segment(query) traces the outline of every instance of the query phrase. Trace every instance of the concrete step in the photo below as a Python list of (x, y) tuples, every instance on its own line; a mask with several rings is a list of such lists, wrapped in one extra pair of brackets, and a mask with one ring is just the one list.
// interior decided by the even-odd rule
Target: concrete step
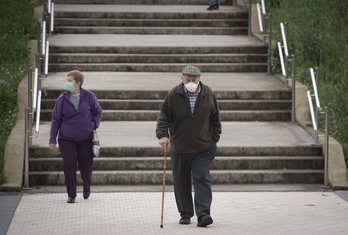
[[(77, 68), (82, 71), (100, 71), (123, 72), (176, 72), (185, 67), (186, 63), (180, 64), (148, 64), (138, 63), (140, 64), (126, 63), (122, 64), (118, 63), (102, 63), (98, 64), (94, 63), (71, 63), (67, 64), (59, 63), (50, 63), (48, 67), (49, 71), (56, 72), (68, 71), (73, 70)], [(196, 63), (196, 67), (197, 66), (206, 72), (257, 72), (262, 73), (267, 72), (267, 63), (216, 63), (208, 64)]]
[[(262, 146), (252, 145), (255, 143), (247, 143), (253, 146), (228, 146), (228, 140), (225, 139), (226, 144), (223, 143), (219, 144), (216, 156), (225, 157), (257, 157), (255, 156), (264, 157), (316, 157), (322, 157), (322, 146), (317, 145), (309, 146)], [(102, 148), (100, 158), (114, 158), (116, 155), (118, 158), (147, 157), (154, 157), (163, 156), (163, 153), (160, 147), (145, 147), (140, 144), (142, 143), (136, 143), (139, 145), (129, 146), (116, 146), (110, 147), (107, 143), (113, 140), (105, 139), (111, 137), (112, 135), (102, 136), (101, 144)], [(30, 147), (30, 159), (44, 159), (48, 157), (51, 159), (60, 159), (60, 151), (52, 152), (46, 145), (42, 146), (37, 145)], [(245, 137), (241, 137), (240, 139), (235, 139), (235, 143), (241, 143)], [(153, 145), (158, 143), (153, 136)], [(226, 136), (231, 135), (231, 133), (225, 133)], [(148, 122), (142, 122), (144, 126)], [(142, 136), (137, 138), (141, 139), (145, 137)], [(117, 136), (120, 134), (116, 133), (113, 135)], [(125, 126), (129, 126), (133, 123), (130, 123)], [(239, 125), (243, 126), (243, 122)], [(127, 136), (123, 138), (127, 140)], [(119, 141), (123, 142), (120, 138)], [(115, 129), (114, 127), (109, 129)], [(254, 139), (251, 136), (250, 139)]]
[(98, 53), (90, 54), (85, 54), (77, 53), (79, 54), (61, 53), (52, 53), (49, 57), (50, 63), (107, 63), (161, 63), (186, 63), (190, 64), (199, 63), (267, 63), (268, 56), (265, 54), (197, 54), (129, 54), (96, 54)]
[[(287, 122), (291, 121), (291, 111), (289, 110), (281, 111), (283, 110), (264, 110), (260, 111), (256, 110), (249, 111), (239, 110), (237, 111), (221, 111), (221, 120), (224, 121), (278, 121)], [(156, 121), (158, 116), (160, 112), (157, 110), (103, 110), (103, 121)], [(41, 121), (51, 121), (52, 117), (52, 110), (41, 110)]]
[(190, 28), (197, 27), (241, 27), (248, 28), (248, 23), (247, 18), (243, 19), (231, 19), (230, 17), (226, 19), (195, 19), (197, 18), (189, 19), (142, 19), (118, 19), (110, 18), (106, 19), (98, 18), (55, 18), (55, 30), (60, 27), (68, 26), (91, 27), (103, 26), (104, 27), (192, 27)]
[(110, 5), (107, 8), (99, 5), (99, 9), (91, 5), (85, 5), (85, 8), (77, 7), (74, 12), (69, 9), (57, 9), (55, 13), (55, 33), (62, 34), (150, 34), (155, 35), (162, 34), (216, 35), (247, 35), (248, 31), (248, 26), (247, 22), (248, 18), (247, 12), (237, 8), (230, 8), (217, 14), (211, 11), (204, 11), (197, 7), (189, 6), (191, 10), (179, 5), (171, 6), (171, 11), (163, 11), (163, 6), (153, 6), (149, 7), (145, 5), (138, 9), (133, 5), (120, 6)]
[[(213, 184), (270, 184), (268, 183), (277, 184), (305, 184), (322, 184), (324, 179), (324, 170), (220, 170), (222, 171), (212, 170), (211, 172)], [(92, 184), (97, 185), (161, 185), (162, 183), (163, 170), (153, 171), (145, 171), (138, 170), (134, 171), (94, 171), (92, 175)], [(50, 172), (29, 172), (29, 185), (65, 185), (65, 179), (62, 171), (54, 171)], [(166, 184), (172, 184), (172, 176), (171, 171), (166, 171)], [(82, 183), (81, 177), (78, 177), (78, 184)]]
[[(221, 54), (222, 56), (226, 54), (256, 54), (267, 55), (267, 47), (263, 45), (254, 46), (248, 45), (235, 46), (231, 44), (230, 46), (191, 46), (183, 46), (179, 45), (175, 46), (165, 47), (158, 45), (151, 45), (143, 47), (128, 45), (121, 46), (117, 45), (103, 46), (96, 45), (76, 46), (75, 47), (62, 45), (56, 46), (50, 44), (50, 54), (63, 53), (75, 54), (102, 54), (116, 54), (121, 55), (130, 54), (135, 54), (139, 56), (152, 54), (173, 55), (185, 55), (189, 54), (193, 57), (196, 54), (208, 56), (211, 55)], [(137, 40), (143, 40), (146, 36), (150, 39), (157, 35), (142, 35), (143, 36), (135, 35), (104, 35), (107, 36), (114, 36), (120, 38), (117, 40), (133, 40), (137, 37)], [(200, 40), (194, 37), (198, 35), (182, 35), (194, 40)], [(101, 35), (90, 35), (97, 40), (102, 40)], [(162, 35), (159, 37), (168, 36), (170, 35)], [(83, 34), (82, 40), (86, 37)], [(173, 35), (175, 39), (177, 35)], [(232, 35), (230, 40), (233, 40)]]
[[(307, 183), (323, 183), (323, 165), (322, 146), (315, 144), (313, 139), (300, 126), (279, 122), (222, 122), (222, 133), (212, 171), (214, 184), (249, 183)], [(93, 178), (93, 184), (101, 185), (124, 184), (138, 185), (143, 184), (149, 185), (154, 184), (161, 184), (163, 153), (154, 134), (156, 122), (104, 122), (99, 126), (99, 136), (102, 147), (101, 157), (95, 160)], [(64, 185), (64, 177), (62, 171), (58, 170), (62, 164), (59, 151), (51, 151), (47, 145), (50, 127), (50, 122), (40, 124), (40, 134), (38, 138), (33, 139), (33, 144), (30, 148), (30, 185)], [(170, 160), (168, 156), (168, 174), (167, 183), (171, 184)]]
[(211, 19), (215, 20), (220, 19), (241, 19), (248, 20), (248, 12), (244, 9), (238, 7), (226, 6), (221, 6), (220, 11), (206, 11), (207, 5), (202, 5), (198, 6), (192, 5), (187, 6), (185, 5), (173, 5), (169, 6), (161, 5), (146, 5), (148, 4), (140, 5), (141, 4), (134, 5), (130, 4), (124, 5), (117, 5), (113, 4), (107, 5), (87, 5), (80, 6), (82, 5), (55, 5), (55, 19), (123, 19), (142, 19), (146, 20), (153, 19), (171, 20), (175, 19), (179, 20), (206, 19), (204, 20)]
[(148, 34), (155, 35), (159, 34), (164, 35), (168, 34), (169, 35), (177, 34), (178, 35), (221, 35), (248, 35), (248, 28), (244, 27), (236, 27), (232, 28), (226, 27), (204, 27), (199, 28), (185, 27), (107, 27), (97, 26), (93, 27), (89, 26), (59, 26), (55, 28), (55, 33), (64, 34)]
[[(118, 79), (114, 79), (114, 86), (109, 88), (109, 90), (103, 90), (91, 89), (102, 103), (105, 100), (122, 100), (122, 102), (128, 100), (136, 100), (139, 102), (151, 102), (151, 100), (155, 100), (159, 102), (163, 101), (169, 90), (152, 90), (151, 84), (144, 78), (142, 83), (137, 83), (137, 81), (127, 81), (129, 78), (124, 78), (123, 87), (119, 87), (122, 85)], [(236, 106), (243, 107), (247, 107), (247, 104), (252, 102), (259, 107), (261, 106), (257, 103), (272, 102), (289, 102), (291, 99), (291, 91), (287, 89), (271, 90), (266, 92), (261, 90), (246, 91), (232, 90), (215, 90), (214, 92), (218, 100), (222, 106), (225, 102), (230, 106), (234, 101)], [(46, 90), (43, 90), (43, 101), (54, 100), (66, 90), (60, 89), (52, 89)], [(102, 78), (96, 78), (95, 81), (86, 81), (86, 87), (91, 86), (92, 87), (99, 82), (102, 86), (104, 83), (104, 79)], [(46, 83), (53, 83), (54, 79), (42, 80)], [(203, 83), (211, 83), (210, 79), (204, 78)], [(180, 82), (175, 80), (170, 82), (176, 85)], [(132, 86), (143, 86), (143, 90), (137, 87), (133, 88)], [(153, 83), (154, 86), (158, 84), (154, 78)], [(164, 89), (169, 89), (171, 84), (168, 84)], [(166, 83), (165, 77), (163, 79), (162, 83)], [(219, 86), (220, 82), (215, 84)], [(145, 90), (146, 87), (149, 90)], [(140, 78), (139, 82), (141, 82)]]
[[(164, 5), (207, 5), (207, 1), (205, 0), (55, 0), (56, 5), (57, 4), (135, 4)], [(231, 5), (233, 4), (233, 0), (220, 0), (220, 4), (225, 5)]]
[[(218, 100), (220, 110), (283, 110), (291, 110), (291, 100)], [(139, 99), (129, 100), (99, 99), (99, 102), (103, 110), (160, 110), (163, 100), (143, 100)], [(55, 103), (55, 99), (42, 99), (41, 106), (42, 110), (52, 110)]]
[[(277, 169), (283, 170), (286, 169), (324, 169), (324, 161), (323, 157), (317, 156), (296, 156), (294, 157), (280, 156), (217, 156), (213, 162), (211, 169), (216, 170), (246, 170)], [(111, 171), (134, 170), (159, 170), (163, 169), (163, 157), (111, 157), (107, 158), (99, 157), (94, 159), (94, 163), (93, 167), (94, 171)], [(61, 158), (31, 158), (29, 161), (29, 171), (33, 172), (44, 171), (59, 171), (63, 169), (63, 162)], [(167, 169), (171, 171), (171, 162), (169, 156), (167, 159)]]
[(153, 19), (172, 20), (177, 20), (184, 19), (182, 20), (195, 19), (213, 19), (211, 20), (221, 19), (225, 20), (226, 19), (247, 19), (248, 15), (246, 11), (232, 12), (227, 11), (223, 12), (210, 12), (212, 11), (196, 12), (191, 13), (189, 12), (179, 12), (182, 10), (178, 8), (178, 12), (143, 12), (111, 11), (95, 11), (94, 12), (92, 8), (91, 11), (85, 11), (81, 12), (77, 11), (73, 11), (55, 12), (55, 17), (59, 19), (67, 19), (65, 18), (74, 19), (83, 19), (87, 18), (94, 19), (119, 19), (123, 20), (128, 19), (140, 19), (149, 20)]

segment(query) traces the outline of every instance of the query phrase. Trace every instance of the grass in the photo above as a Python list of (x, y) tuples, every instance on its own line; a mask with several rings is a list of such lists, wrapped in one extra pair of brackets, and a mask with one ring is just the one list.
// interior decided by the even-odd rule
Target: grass
[(28, 41), (36, 36), (36, 21), (34, 18), (34, 8), (39, 4), (39, 0), (24, 1), (20, 0), (0, 0), (0, 77), (0, 133), (0, 183), (3, 183), (4, 152), (6, 143), (11, 131), (15, 124), (17, 111), (17, 92), (18, 86), (27, 73), (27, 70), (29, 66), (29, 56)]
[[(323, 0), (269, 0), (267, 5), (268, 11), (272, 13), (273, 29), (273, 39), (277, 41), (282, 41), (281, 36), (279, 22), (287, 22), (289, 25), (289, 52), (295, 55), (296, 73), (297, 79), (303, 83), (313, 91), (311, 79), (310, 78), (309, 69), (319, 67), (319, 84), (318, 86), (320, 102), (322, 107), (329, 106), (329, 117), (330, 121), (329, 128), (330, 135), (340, 142), (343, 148), (346, 161), (348, 164), (348, 132), (346, 131), (348, 127), (348, 98), (347, 94), (348, 86), (348, 4), (347, 0), (333, 0), (329, 1)], [(277, 57), (278, 53), (276, 50), (273, 57)], [(275, 71), (280, 72), (278, 64)]]

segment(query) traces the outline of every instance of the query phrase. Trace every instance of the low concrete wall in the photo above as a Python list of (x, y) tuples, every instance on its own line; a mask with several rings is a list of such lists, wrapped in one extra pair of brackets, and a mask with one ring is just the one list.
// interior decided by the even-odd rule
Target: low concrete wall
[[(328, 159), (328, 181), (330, 185), (334, 189), (348, 189), (347, 169), (343, 152), (342, 146), (333, 138), (329, 136)], [(308, 88), (300, 82), (296, 82), (295, 105), (296, 118), (296, 122), (301, 126), (309, 133), (314, 137), (317, 135), (312, 127), (312, 124), (310, 118), (310, 114), (307, 96), (306, 91), (307, 93)], [(319, 133), (319, 144), (324, 145), (324, 133)]]
[[(0, 190), (7, 191), (21, 191), (23, 183), (24, 160), (25, 150), (25, 108), (28, 107), (28, 78), (26, 75), (21, 82), (18, 88), (17, 95), (17, 100), (18, 108), (16, 124), (12, 130), (9, 137), (5, 147), (4, 158), (4, 184), (0, 185)], [(36, 61), (32, 57), (35, 53), (37, 45), (36, 39), (29, 42), (29, 48), (31, 48), (31, 56), (30, 61)]]
[[(328, 182), (330, 186), (334, 189), (348, 189), (347, 169), (344, 156), (343, 151), (341, 144), (331, 137), (329, 137), (328, 168)], [(295, 100), (295, 105), (296, 123), (306, 130), (311, 136), (315, 137), (316, 133), (312, 127), (312, 123), (311, 121), (308, 101), (306, 91), (307, 93), (308, 88), (300, 82), (296, 81)], [(324, 133), (319, 133), (319, 138), (318, 140), (319, 144), (324, 145)], [(277, 77), (284, 82), (284, 78), (279, 75)]]

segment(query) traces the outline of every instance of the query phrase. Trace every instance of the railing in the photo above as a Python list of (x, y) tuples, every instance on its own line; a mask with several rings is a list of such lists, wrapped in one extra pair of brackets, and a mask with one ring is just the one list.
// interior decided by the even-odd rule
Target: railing
[[(252, 35), (251, 24), (251, 0), (246, 0), (244, 1), (245, 7), (245, 9), (249, 10), (248, 11), (248, 36), (251, 36)], [(234, 0), (233, 3), (234, 7), (236, 4), (236, 0)]]
[[(259, 25), (259, 29), (262, 34), (264, 43), (268, 43), (268, 62), (267, 73), (271, 75), (271, 58), (272, 38), (272, 18), (271, 13), (266, 14), (266, 8), (264, 0), (261, 0), (261, 6), (258, 2), (256, 6), (257, 8)], [(249, 22), (251, 21), (249, 18)]]
[[(49, 42), (46, 37), (53, 32), (54, 28), (54, 0), (47, 0), (49, 1), (44, 3), (44, 10), (42, 20), (42, 25), (38, 21), (37, 28), (37, 51), (35, 57), (35, 61), (34, 78), (33, 75), (33, 71), (32, 67), (29, 68), (28, 75), (28, 105), (25, 109), (25, 140), (24, 173), (24, 189), (29, 189), (29, 148), (32, 144), (32, 138), (36, 138), (39, 136), (40, 128), (41, 99), (42, 94), (41, 87), (41, 80), (46, 79), (48, 75), (49, 53)], [(33, 132), (33, 120), (36, 113), (35, 124), (35, 135)]]
[[(291, 118), (291, 122), (294, 123), (296, 122), (296, 112), (295, 108), (296, 102), (295, 96), (296, 98), (296, 88), (295, 67), (295, 54), (289, 55), (288, 44), (288, 25), (286, 22), (285, 25), (281, 21), (280, 26), (282, 38), (282, 44), (281, 42), (277, 42), (278, 49), (280, 61), (282, 72), (282, 74), (284, 78), (284, 82), (285, 88), (289, 88), (289, 80), (293, 81), (292, 82), (291, 88), (292, 94), (292, 105)], [(291, 66), (288, 65), (291, 63)], [(284, 53), (283, 55), (283, 51), (284, 49)]]
[[(321, 108), (319, 98), (318, 90), (317, 86), (318, 82), (318, 67), (315, 72), (311, 67), (310, 74), (313, 86), (316, 107), (313, 107), (311, 91), (307, 91), (307, 95), (310, 111), (313, 127), (315, 134), (315, 143), (319, 145), (319, 136), (321, 135), (318, 126), (319, 115), (324, 116), (324, 152), (323, 150), (325, 164), (324, 167), (324, 187), (328, 187), (328, 174), (329, 142), (329, 128), (328, 111), (328, 107)], [(295, 106), (296, 89), (295, 66), (295, 55), (293, 54), (290, 55), (288, 47), (289, 32), (289, 28), (287, 23), (280, 22), (280, 27), (282, 39), (282, 42), (277, 42), (278, 49), (282, 73), (282, 75), (284, 78), (284, 82), (285, 88), (289, 88), (289, 80), (293, 81), (292, 82), (291, 88), (292, 90), (292, 111), (291, 122), (295, 123), (296, 119)], [(263, 40), (265, 41), (268, 36), (269, 50), (271, 49), (271, 15), (266, 13), (265, 3), (264, 0), (261, 0), (261, 5), (257, 2), (257, 7), (259, 26), (260, 31), (263, 35)], [(269, 23), (268, 30), (265, 30), (264, 27), (266, 20)], [(269, 66), (271, 65), (269, 62)]]
[[(324, 117), (324, 129), (323, 127), (324, 135), (324, 152), (323, 150), (324, 155), (324, 159), (325, 163), (324, 168), (324, 185), (326, 188), (329, 184), (328, 179), (328, 167), (329, 149), (328, 151), (329, 145), (329, 124), (328, 111), (328, 107), (321, 108), (319, 97), (318, 88), (317, 89), (318, 79), (318, 68), (316, 68), (316, 73), (313, 68), (310, 68), (310, 74), (312, 82), (313, 89), (314, 91), (314, 95), (311, 95), (311, 91), (307, 90), (307, 94), (308, 102), (310, 110), (311, 117), (313, 128), (315, 132), (315, 138), (316, 144), (319, 144), (319, 136), (323, 136), (320, 134), (319, 121), (319, 115), (325, 116)], [(314, 97), (316, 106), (313, 106), (312, 97)]]

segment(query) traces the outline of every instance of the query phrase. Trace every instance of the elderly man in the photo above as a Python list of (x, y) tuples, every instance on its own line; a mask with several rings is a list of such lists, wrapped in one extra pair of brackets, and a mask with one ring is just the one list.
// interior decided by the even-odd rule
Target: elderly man
[(210, 215), (210, 210), (212, 198), (210, 167), (214, 159), (221, 132), (221, 123), (219, 107), (215, 96), (211, 89), (200, 81), (201, 72), (198, 68), (190, 65), (185, 67), (182, 71), (181, 83), (168, 92), (161, 109), (161, 112), (157, 120), (156, 135), (163, 150), (168, 151), (170, 145), (170, 154), (172, 166), (174, 189), (177, 207), (181, 217), (178, 224), (190, 224), (191, 219), (194, 215), (192, 192), (192, 182), (194, 189), (194, 204), (196, 215), (198, 219), (197, 227), (205, 227), (213, 223), (213, 219)]

